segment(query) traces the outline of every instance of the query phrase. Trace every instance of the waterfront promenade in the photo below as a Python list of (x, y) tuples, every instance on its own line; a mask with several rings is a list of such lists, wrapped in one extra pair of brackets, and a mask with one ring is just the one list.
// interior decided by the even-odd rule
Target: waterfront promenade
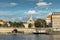
[(22, 28), (10, 27), (0, 27), (0, 33), (10, 33), (15, 29), (17, 29), (17, 31), (27, 33), (34, 33), (32, 32), (36, 31), (36, 29), (39, 31), (44, 31), (48, 28)]
[[(0, 27), (0, 40), (8, 40), (9, 39), (9, 40), (60, 40), (60, 32), (52, 32), (52, 34), (48, 34), (46, 35), (46, 34), (38, 34), (38, 35), (35, 35), (35, 34), (29, 34), (33, 32), (35, 30), (34, 28), (14, 28), (14, 27), (9, 27), (9, 28), (5, 27), (3, 28), (3, 27)], [(12, 32), (14, 29), (17, 29), (18, 31), (24, 31), (24, 33), (26, 33), (26, 34), (16, 34), (14, 35), (14, 34), (6, 34), (6, 33), (9, 33)], [(43, 30), (44, 28), (42, 28)], [(1, 33), (2, 33), (2, 34)], [(28, 34), (27, 34), (28, 33)]]
[(33, 31), (37, 31), (35, 30), (38, 29), (38, 31), (45, 31), (46, 29), (50, 29), (50, 33), (51, 32), (54, 34), (58, 33), (56, 32), (60, 33), (60, 30), (59, 32), (60, 29), (55, 29), (51, 28), (23, 28), (11, 27), (0, 27), (0, 33), (13, 33), (11, 32), (15, 29), (18, 29), (16, 30), (22, 33), (23, 32), (24, 33), (28, 33), (29, 34), (35, 32)]
[(15, 29), (18, 29), (16, 30), (21, 31), (25, 33), (31, 33), (36, 29), (28, 28), (20, 28), (8, 27), (10, 28), (5, 27), (1, 27), (0, 29), (0, 33), (7, 33), (11, 32)]

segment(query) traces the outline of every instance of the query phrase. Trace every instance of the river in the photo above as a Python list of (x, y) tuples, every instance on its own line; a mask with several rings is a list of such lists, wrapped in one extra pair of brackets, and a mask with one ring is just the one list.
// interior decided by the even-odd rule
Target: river
[(60, 35), (51, 35), (41, 34), (37, 35), (33, 34), (15, 34), (17, 35), (9, 34), (0, 34), (0, 40), (60, 40)]

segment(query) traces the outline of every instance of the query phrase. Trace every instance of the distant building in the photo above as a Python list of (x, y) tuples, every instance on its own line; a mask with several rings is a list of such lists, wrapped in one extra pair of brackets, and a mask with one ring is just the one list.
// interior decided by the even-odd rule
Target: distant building
[(26, 27), (24, 28), (35, 28), (34, 22), (32, 16), (33, 15), (31, 15), (28, 21), (22, 24)]
[(48, 15), (46, 18), (46, 21), (47, 27), (52, 27), (52, 15)]
[(6, 25), (9, 26), (11, 25), (7, 22), (3, 20), (0, 20), (0, 24), (2, 25)]
[(29, 25), (27, 26), (31, 25), (31, 28), (35, 28), (34, 22), (32, 16), (32, 14), (27, 22)]
[(0, 20), (0, 24), (2, 24), (2, 26), (5, 22), (6, 21)]
[(52, 27), (55, 28), (60, 28), (60, 12), (54, 12), (52, 15)]
[(60, 31), (60, 12), (56, 12), (52, 13), (52, 14), (47, 16), (46, 21), (48, 27), (57, 28), (55, 29), (59, 28)]

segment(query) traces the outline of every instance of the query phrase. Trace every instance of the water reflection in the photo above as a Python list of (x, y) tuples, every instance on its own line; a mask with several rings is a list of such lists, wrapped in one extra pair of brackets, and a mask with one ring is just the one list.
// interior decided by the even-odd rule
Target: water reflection
[(14, 35), (12, 34), (8, 35), (10, 34), (5, 35), (4, 33), (4, 35), (0, 34), (0, 40), (60, 40), (60, 35), (46, 35), (42, 34), (38, 35), (30, 34), (20, 34)]
[(60, 35), (53, 35), (53, 40), (60, 40)]

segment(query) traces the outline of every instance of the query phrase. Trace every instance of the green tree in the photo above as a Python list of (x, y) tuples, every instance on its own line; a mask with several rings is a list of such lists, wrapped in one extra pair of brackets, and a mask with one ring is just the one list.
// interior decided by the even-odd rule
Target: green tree
[(32, 26), (31, 22), (28, 26), (30, 29)]
[(46, 27), (46, 21), (42, 19), (37, 19), (35, 22), (35, 27)]
[(0, 28), (2, 25), (3, 24), (0, 24)]
[(9, 22), (11, 27), (13, 24), (10, 20)]

